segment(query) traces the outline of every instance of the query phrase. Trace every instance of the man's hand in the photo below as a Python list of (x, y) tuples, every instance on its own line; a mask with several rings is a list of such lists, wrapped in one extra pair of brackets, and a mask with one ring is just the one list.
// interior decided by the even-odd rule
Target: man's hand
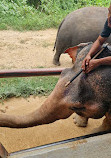
[(99, 66), (101, 65), (100, 62), (100, 60), (98, 59), (93, 59), (91, 60), (90, 60), (88, 65), (86, 66), (85, 73), (89, 73), (91, 71), (95, 69)]
[(91, 59), (91, 56), (89, 55), (87, 55), (83, 61), (82, 64), (82, 70), (85, 71), (87, 67), (88, 66)]

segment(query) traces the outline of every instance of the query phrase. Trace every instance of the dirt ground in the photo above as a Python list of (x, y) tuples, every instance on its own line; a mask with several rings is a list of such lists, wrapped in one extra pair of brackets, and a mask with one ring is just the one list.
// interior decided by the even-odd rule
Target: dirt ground
[[(49, 30), (39, 31), (18, 32), (16, 31), (0, 31), (0, 69), (29, 69), (42, 67), (44, 68), (53, 67), (57, 67), (52, 64), (52, 62), (54, 54), (52, 50), (53, 50), (53, 46), (55, 41), (57, 30), (53, 29), (47, 29)], [(73, 116), (72, 116), (65, 120), (60, 120), (48, 125), (43, 125), (41, 126), (24, 129), (16, 129), (4, 128), (0, 127), (0, 142), (2, 143), (9, 153), (29, 148), (46, 144), (75, 137), (88, 134), (89, 133), (95, 128), (99, 126), (101, 124), (102, 120), (102, 119), (98, 120), (94, 120), (90, 119), (89, 122), (88, 127), (84, 128), (76, 127), (73, 122)], [(20, 114), (20, 115), (28, 113), (34, 110), (40, 106), (45, 101), (46, 97), (38, 97), (34, 98), (32, 95), (31, 97), (27, 99), (19, 98), (14, 98), (4, 102), (4, 104), (0, 104), (0, 113), (15, 114)], [(61, 66), (59, 66), (63, 68), (66, 67), (71, 67), (72, 65), (71, 60), (68, 55), (62, 54), (60, 62), (61, 62)]]

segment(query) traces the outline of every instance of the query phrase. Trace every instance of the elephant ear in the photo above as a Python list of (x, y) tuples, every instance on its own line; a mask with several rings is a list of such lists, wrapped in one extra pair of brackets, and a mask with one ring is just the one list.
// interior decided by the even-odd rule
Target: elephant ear
[[(78, 46), (70, 47), (70, 48), (66, 49), (64, 53), (68, 53), (71, 58), (72, 58), (72, 62), (74, 63), (76, 59), (77, 56), (77, 53), (86, 46), (93, 43), (93, 42), (81, 43), (77, 45)], [(80, 49), (79, 48), (80, 48)], [(79, 50), (78, 50), (79, 49)]]
[(66, 49), (64, 53), (68, 53), (68, 54), (72, 59), (73, 64), (74, 63), (76, 59), (77, 51), (79, 47), (77, 46), (73, 46), (75, 47), (71, 47), (67, 49)]

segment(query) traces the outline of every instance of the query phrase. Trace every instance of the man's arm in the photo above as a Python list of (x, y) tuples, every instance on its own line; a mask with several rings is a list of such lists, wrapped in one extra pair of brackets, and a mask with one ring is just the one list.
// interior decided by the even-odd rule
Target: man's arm
[(99, 65), (111, 65), (111, 56), (107, 56), (109, 57), (106, 57), (98, 59)]
[(88, 54), (89, 56), (90, 54), (91, 59), (101, 48), (101, 47), (103, 44), (107, 39), (108, 38), (104, 38), (100, 36), (99, 36), (92, 46)]

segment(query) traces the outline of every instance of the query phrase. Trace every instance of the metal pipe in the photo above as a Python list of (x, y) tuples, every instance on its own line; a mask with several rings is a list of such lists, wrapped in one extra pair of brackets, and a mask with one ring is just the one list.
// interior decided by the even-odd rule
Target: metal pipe
[(47, 76), (56, 75), (60, 75), (60, 73), (65, 69), (63, 68), (40, 68), (36, 69), (26, 69), (12, 70), (1, 70), (0, 73), (0, 78), (4, 78), (15, 77), (23, 77), (38, 76)]

